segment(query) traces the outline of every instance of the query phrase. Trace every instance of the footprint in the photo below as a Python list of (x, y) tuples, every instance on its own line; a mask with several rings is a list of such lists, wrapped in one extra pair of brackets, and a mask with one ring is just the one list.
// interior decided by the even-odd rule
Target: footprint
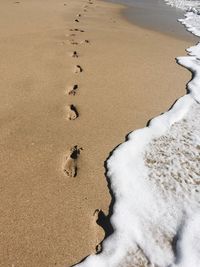
[(80, 12), (78, 15), (77, 13), (77, 17), (81, 17), (81, 16)]
[(69, 87), (67, 91), (68, 95), (75, 95), (77, 91), (78, 87), (78, 85), (76, 84), (74, 85)]
[[(96, 240), (97, 238), (96, 243), (98, 243), (97, 245), (95, 246), (95, 250), (96, 254), (99, 254), (102, 250), (102, 243), (99, 243), (98, 242), (98, 232), (96, 238)], [(95, 224), (99, 224), (97, 222), (99, 218), (99, 213), (102, 211), (100, 209), (96, 209), (93, 214), (94, 218), (94, 219)]]
[(69, 177), (75, 177), (77, 174), (77, 161), (78, 157), (80, 154), (81, 150), (83, 150), (83, 148), (79, 148), (76, 144), (76, 146), (72, 147), (69, 152), (66, 156), (65, 161), (63, 168), (64, 173)]
[(72, 53), (72, 57), (77, 58), (78, 58), (78, 54), (77, 51), (75, 51)]
[[(93, 214), (95, 221), (104, 231), (104, 234), (105, 238), (106, 238), (112, 234), (114, 230), (112, 226), (110, 221), (110, 217), (109, 215), (105, 215), (105, 213), (100, 209), (96, 209)], [(100, 243), (97, 247), (96, 245), (96, 249), (97, 255), (100, 251), (101, 253), (101, 244), (103, 243)]]
[(77, 42), (73, 40), (69, 40), (70, 44), (74, 45), (78, 45), (78, 42)]
[(73, 120), (77, 119), (79, 115), (77, 110), (75, 106), (73, 105), (69, 105), (67, 108), (67, 116), (68, 120)]
[(76, 65), (75, 68), (74, 72), (76, 73), (80, 73), (84, 71), (83, 70), (81, 66), (80, 65)]
[(69, 31), (78, 31), (80, 30), (76, 28), (74, 29), (70, 28), (72, 29), (69, 29)]
[(77, 28), (73, 29), (69, 29), (69, 31), (76, 31), (83, 32), (85, 31)]
[(79, 22), (79, 20), (77, 19), (75, 19), (75, 22)]
[(82, 39), (81, 44), (86, 43), (90, 43), (90, 41), (86, 39), (87, 40), (83, 40)]

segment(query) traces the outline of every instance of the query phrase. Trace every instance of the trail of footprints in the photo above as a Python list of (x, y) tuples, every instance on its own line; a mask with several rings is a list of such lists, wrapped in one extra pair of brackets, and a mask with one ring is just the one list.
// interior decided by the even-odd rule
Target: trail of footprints
[[(66, 176), (71, 177), (75, 177), (77, 174), (78, 169), (77, 164), (78, 158), (83, 148), (79, 148), (76, 144), (75, 146), (71, 147), (69, 151), (66, 154), (64, 160), (63, 167), (63, 171)], [(87, 39), (78, 42), (76, 39), (77, 34), (81, 34), (85, 32), (83, 29), (77, 28), (72, 28), (70, 29), (69, 30), (69, 34), (67, 35), (69, 38), (68, 40), (70, 45), (75, 46), (77, 46), (83, 44), (88, 44), (91, 42)], [(75, 120), (79, 117), (79, 113), (75, 104), (71, 104), (66, 107), (67, 117), (68, 121), (73, 121)], [(77, 60), (79, 59), (79, 51), (75, 50), (69, 55), (76, 60), (73, 70), (74, 75), (78, 75), (82, 73), (84, 71), (82, 66), (81, 66)], [(79, 89), (79, 85), (77, 84), (73, 84), (68, 87), (66, 91), (69, 96), (75, 96), (77, 93)], [(81, 24), (81, 20), (82, 14), (78, 13), (76, 17), (77, 17), (74, 21), (74, 23), (78, 23)], [(88, 8), (88, 5), (84, 5), (83, 10), (83, 12), (87, 12)], [(93, 4), (92, 0), (88, 0), (88, 4)]]
[[(78, 159), (81, 152), (83, 148), (76, 145), (71, 147), (65, 156), (63, 164), (63, 170), (64, 174), (68, 177), (76, 177), (78, 172)], [(104, 213), (101, 209), (96, 209), (93, 215), (94, 222), (101, 226), (105, 233), (105, 237), (109, 235), (110, 229), (112, 227), (109, 223), (109, 218)], [(82, 41), (77, 41), (76, 38), (77, 34), (81, 34), (85, 32), (83, 29), (77, 28), (73, 28), (69, 29), (70, 34), (66, 35), (70, 38), (68, 40), (70, 45), (77, 47), (83, 44), (90, 44), (90, 40), (86, 39), (80, 40)], [(79, 52), (75, 49), (70, 55), (75, 61), (73, 72), (75, 76), (80, 75), (84, 72), (84, 68), (78, 63), (79, 57)], [(79, 117), (79, 113), (77, 109), (75, 104), (71, 104), (66, 107), (67, 115), (67, 119), (70, 121), (74, 121)], [(79, 89), (79, 83), (71, 84), (67, 89), (66, 93), (70, 96), (74, 97), (77, 93)], [(82, 14), (80, 13), (76, 16), (77, 18), (73, 22), (81, 24), (81, 20)], [(102, 248), (102, 242), (96, 246), (96, 253), (101, 252)], [(83, 12), (87, 12), (89, 6), (85, 5), (83, 8)], [(88, 0), (87, 4), (91, 5), (93, 4), (92, 0)]]

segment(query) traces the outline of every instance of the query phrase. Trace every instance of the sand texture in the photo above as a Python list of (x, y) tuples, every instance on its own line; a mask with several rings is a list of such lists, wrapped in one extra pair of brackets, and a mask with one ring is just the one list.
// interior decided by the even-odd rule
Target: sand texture
[(110, 197), (105, 176), (104, 162), (114, 147), (124, 140), (126, 134), (135, 129), (143, 127), (149, 119), (166, 110), (179, 96), (184, 94), (184, 86), (191, 76), (187, 71), (175, 64), (174, 57), (184, 55), (184, 49), (192, 44), (188, 41), (180, 40), (134, 26), (121, 18), (119, 6), (95, 0), (90, 3), (86, 0), (21, 0), (17, 2), (9, 0), (0, 0), (0, 128), (0, 161), (1, 165), (0, 178), (0, 267), (37, 267), (70, 266), (94, 251), (97, 244), (105, 234), (96, 223), (94, 213), (97, 208), (107, 213), (110, 201)]

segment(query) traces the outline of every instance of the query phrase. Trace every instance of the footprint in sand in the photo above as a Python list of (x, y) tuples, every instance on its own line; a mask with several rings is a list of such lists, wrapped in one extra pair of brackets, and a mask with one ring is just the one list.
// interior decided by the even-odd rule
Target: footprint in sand
[(77, 51), (73, 51), (72, 56), (72, 57), (77, 58), (78, 58), (78, 55)]
[[(72, 45), (86, 44), (89, 44), (91, 42), (88, 40), (84, 40), (80, 41), (80, 43), (77, 42), (73, 39), (68, 40), (66, 41)], [(73, 38), (74, 35), (69, 36), (71, 37), (72, 36)], [(67, 35), (67, 37), (68, 37), (68, 36)]]
[[(110, 216), (108, 215), (106, 216), (104, 212), (100, 209), (97, 209), (95, 210), (93, 215), (96, 223), (103, 229), (104, 233), (104, 238), (106, 238), (112, 234), (114, 230), (110, 222)], [(101, 247), (102, 249), (101, 244), (103, 243), (101, 243), (96, 246), (96, 249), (97, 255), (100, 251), (101, 253)]]
[(77, 19), (75, 19), (75, 22), (79, 22), (79, 20)]
[(76, 31), (83, 32), (85, 31), (77, 28), (73, 28), (75, 29), (69, 29), (69, 31), (75, 31), (78, 32)]
[(83, 40), (80, 42), (81, 44), (88, 43), (89, 45), (90, 41), (86, 39), (87, 40)]
[(69, 105), (67, 108), (67, 116), (68, 120), (73, 120), (77, 119), (79, 115), (77, 110), (75, 106), (73, 105)]
[(74, 71), (74, 73), (77, 73), (75, 74), (83, 72), (83, 69), (80, 65), (76, 65)]
[(75, 95), (78, 89), (78, 85), (76, 84), (74, 85), (69, 87), (67, 90), (68, 95)]
[[(102, 234), (101, 233), (100, 229), (103, 229), (101, 228), (99, 229), (98, 229), (97, 233), (95, 234), (97, 234), (96, 238), (96, 242), (97, 246), (96, 244), (95, 249), (96, 254), (100, 253), (102, 250), (102, 243), (98, 243), (99, 238), (97, 237)], [(97, 224), (99, 223), (97, 223), (99, 219), (99, 215), (102, 211), (100, 209), (96, 209), (93, 214), (94, 218), (94, 223)]]
[(66, 36), (72, 37), (75, 37), (76, 35), (77, 34), (73, 33)]
[(81, 16), (80, 12), (78, 15), (77, 13), (77, 17), (81, 17)]
[(76, 146), (72, 147), (65, 157), (65, 160), (63, 168), (64, 173), (69, 177), (75, 177), (77, 174), (77, 161), (78, 157), (80, 154), (81, 150), (83, 150), (83, 148), (79, 148), (76, 144)]
[(73, 45), (78, 45), (78, 42), (77, 42), (73, 40), (69, 40), (70, 44)]
[(76, 28), (72, 29), (72, 28), (68, 30), (70, 31), (78, 31), (80, 30)]

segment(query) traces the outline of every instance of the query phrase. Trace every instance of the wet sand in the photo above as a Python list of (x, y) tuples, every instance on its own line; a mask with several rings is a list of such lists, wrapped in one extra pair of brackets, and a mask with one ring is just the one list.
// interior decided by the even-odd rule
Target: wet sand
[[(93, 216), (95, 209), (101, 209), (107, 214), (110, 201), (105, 175), (104, 162), (115, 146), (124, 141), (125, 135), (132, 130), (143, 127), (149, 119), (168, 109), (174, 100), (185, 93), (185, 85), (191, 75), (175, 63), (175, 57), (185, 54), (184, 49), (192, 44), (192, 41), (178, 39), (135, 26), (122, 18), (120, 6), (95, 0), (90, 4), (85, 0), (50, 0), (44, 1), (34, 0), (15, 2), (2, 0), (0, 4), (0, 22), (2, 26), (0, 32), (0, 96), (0, 119), (1, 123), (0, 140), (1, 154), (0, 158), (1, 166), (0, 179), (1, 183), (0, 206), (1, 211), (0, 224), (0, 266), (25, 267), (33, 267), (70, 266), (95, 251), (95, 247), (104, 235)], [(77, 168), (77, 177), (67, 177), (65, 170), (70, 148), (76, 145), (81, 149), (75, 164)], [(69, 105), (75, 106), (79, 117), (69, 120)], [(67, 93), (73, 85), (79, 85), (75, 95)], [(71, 55), (77, 50), (78, 58)]]
[(186, 31), (185, 27), (181, 23), (177, 23), (178, 19), (183, 18), (184, 16), (184, 11), (175, 7), (173, 8), (165, 4), (164, 0), (108, 0), (109, 2), (123, 4), (127, 7), (122, 10), (122, 16), (130, 22), (141, 27), (173, 36), (173, 37), (185, 40), (197, 42), (199, 39), (190, 32)]

